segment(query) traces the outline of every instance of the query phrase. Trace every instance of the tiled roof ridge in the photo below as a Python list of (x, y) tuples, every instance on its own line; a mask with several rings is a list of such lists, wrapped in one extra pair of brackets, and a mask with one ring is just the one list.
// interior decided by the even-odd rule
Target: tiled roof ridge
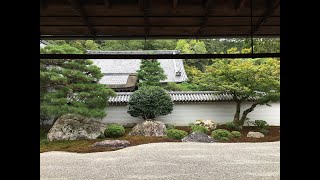
[[(228, 92), (216, 91), (166, 91), (170, 94), (214, 94), (212, 93), (217, 94), (229, 94)], [(116, 92), (117, 95), (126, 95), (128, 94), (130, 95), (134, 92)]]
[[(231, 93), (219, 91), (169, 91), (168, 93), (174, 102), (215, 102), (224, 101), (229, 102), (233, 101), (233, 99)], [(130, 97), (133, 93), (134, 92), (116, 92), (117, 96), (109, 98), (109, 103), (126, 103), (129, 101)], [(249, 101), (253, 101), (257, 100), (257, 97), (250, 97), (246, 100)]]
[(155, 53), (162, 54), (176, 54), (174, 53), (180, 54), (180, 50), (132, 50), (120, 51), (116, 51), (100, 50), (87, 50), (85, 51), (89, 54), (126, 54), (130, 53), (135, 54)]

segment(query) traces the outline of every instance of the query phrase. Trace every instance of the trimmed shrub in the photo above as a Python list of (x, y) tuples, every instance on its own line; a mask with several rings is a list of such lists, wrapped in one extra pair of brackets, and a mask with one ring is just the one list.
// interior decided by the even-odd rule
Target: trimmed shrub
[(229, 141), (229, 138), (225, 137), (221, 137), (220, 140), (220, 141), (224, 142)]
[(115, 138), (123, 136), (125, 134), (125, 130), (123, 126), (118, 124), (110, 124), (110, 126), (109, 124), (104, 132), (105, 137), (110, 137)]
[(175, 127), (174, 125), (169, 124), (165, 124), (167, 130), (172, 129), (176, 128)]
[(238, 131), (232, 131), (231, 133), (234, 138), (238, 138), (241, 137), (241, 133)]
[(233, 138), (233, 136), (228, 130), (222, 129), (218, 129), (213, 131), (212, 132), (211, 137), (216, 140), (221, 140), (222, 137), (231, 138)]
[(265, 135), (269, 133), (269, 130), (265, 129), (260, 129), (260, 131), (259, 132)]
[(238, 131), (242, 129), (242, 127), (235, 124), (236, 123), (230, 122), (226, 122), (228, 123), (225, 123), (226, 128), (230, 130), (233, 130)]
[(256, 120), (255, 119), (254, 124), (257, 128), (261, 130), (262, 129), (266, 129), (270, 126), (269, 125), (266, 121), (262, 120)]
[(128, 111), (127, 111), (131, 116), (136, 117), (140, 117), (144, 119), (145, 120), (149, 119), (153, 119), (158, 116), (161, 116), (169, 114), (173, 111), (173, 102), (171, 99), (170, 95), (163, 89), (160, 87), (146, 86), (140, 88), (132, 94), (129, 100), (128, 105)]
[(176, 129), (170, 129), (166, 131), (167, 135), (168, 138), (177, 139), (181, 140), (183, 138), (189, 134), (185, 131)]
[(191, 125), (191, 131), (194, 132), (199, 132), (208, 133), (208, 131), (209, 131), (206, 127), (197, 125), (193, 125), (192, 127)]

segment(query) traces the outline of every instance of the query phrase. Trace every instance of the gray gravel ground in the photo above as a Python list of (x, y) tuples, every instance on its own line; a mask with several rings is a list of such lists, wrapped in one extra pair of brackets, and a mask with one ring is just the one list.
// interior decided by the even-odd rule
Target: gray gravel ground
[(164, 143), (157, 143), (135, 146), (112, 152), (103, 152), (82, 154), (62, 152), (48, 152), (40, 154), (40, 173), (41, 179), (70, 179), (75, 180), (90, 179), (106, 179), (110, 180), (131, 179), (164, 179), (185, 180), (189, 179), (196, 180), (204, 179), (217, 180), (250, 180), (254, 179), (263, 180), (271, 180), (280, 179), (280, 142), (269, 142), (265, 143)]

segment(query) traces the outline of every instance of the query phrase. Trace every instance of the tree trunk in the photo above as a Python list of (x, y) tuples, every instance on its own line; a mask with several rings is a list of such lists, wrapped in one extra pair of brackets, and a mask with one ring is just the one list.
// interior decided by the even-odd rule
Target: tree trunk
[(238, 101), (236, 103), (236, 114), (235, 112), (233, 123), (238, 124), (239, 123), (240, 115), (240, 111), (241, 103), (242, 102)]
[(255, 103), (253, 104), (252, 105), (252, 106), (243, 112), (242, 116), (239, 122), (240, 125), (243, 125), (245, 121), (248, 114), (254, 110), (254, 108), (260, 103)]

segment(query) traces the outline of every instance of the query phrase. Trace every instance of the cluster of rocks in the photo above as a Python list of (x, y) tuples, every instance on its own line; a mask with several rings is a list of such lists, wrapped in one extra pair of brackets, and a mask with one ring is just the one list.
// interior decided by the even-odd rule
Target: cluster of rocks
[[(62, 140), (71, 140), (92, 139), (96, 139), (103, 134), (108, 124), (102, 122), (99, 120), (91, 118), (87, 118), (80, 116), (69, 114), (64, 115), (57, 119), (53, 126), (50, 130), (47, 136), (49, 141)], [(164, 123), (159, 121), (150, 120), (146, 120), (138, 124), (128, 124), (128, 126), (134, 126), (129, 134), (129, 135), (134, 136), (166, 136), (166, 127)], [(118, 149), (123, 148), (130, 146), (130, 142), (125, 140), (104, 140), (93, 144), (92, 147), (102, 147)], [(200, 132), (194, 132), (180, 140), (183, 142), (191, 142), (214, 143), (215, 141), (213, 138), (204, 133)], [(210, 130), (216, 129), (217, 125), (214, 121), (210, 120), (197, 120), (194, 125), (200, 125), (206, 127)], [(247, 135), (247, 137), (252, 138), (264, 138), (264, 134), (257, 132), (250, 131)]]
[(202, 126), (206, 127), (209, 131), (215, 130), (213, 129), (216, 129), (217, 125), (214, 121), (210, 120), (195, 120), (197, 121), (193, 124)]

